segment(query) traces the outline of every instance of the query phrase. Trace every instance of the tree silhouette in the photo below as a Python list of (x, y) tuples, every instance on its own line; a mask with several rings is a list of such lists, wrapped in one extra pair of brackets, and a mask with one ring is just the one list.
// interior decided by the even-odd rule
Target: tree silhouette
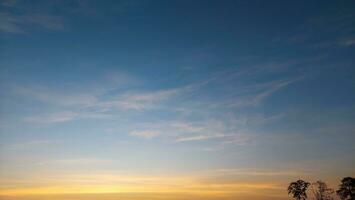
[(318, 181), (312, 184), (312, 191), (315, 198), (315, 200), (333, 200), (332, 194), (334, 193), (334, 190), (328, 187), (325, 182), (321, 181)]
[(341, 199), (344, 200), (355, 200), (355, 179), (351, 177), (345, 177), (347, 178), (343, 178), (341, 182), (342, 182), (340, 186), (339, 184), (339, 188), (336, 192)]
[(288, 194), (292, 194), (294, 199), (299, 200), (303, 200), (307, 199), (307, 195), (306, 192), (310, 184), (309, 182), (306, 182), (302, 180), (298, 180), (295, 182), (291, 182), (287, 190), (288, 190)]

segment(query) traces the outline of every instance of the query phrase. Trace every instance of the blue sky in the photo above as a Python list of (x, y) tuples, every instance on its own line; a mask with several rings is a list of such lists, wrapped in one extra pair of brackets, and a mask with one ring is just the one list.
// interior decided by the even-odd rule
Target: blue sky
[[(32, 186), (53, 184), (32, 177), (41, 172), (56, 173), (95, 172), (116, 173), (127, 171), (133, 174), (184, 174), (222, 171), (246, 182), (258, 183), (264, 181), (281, 185), (295, 177), (319, 178), (334, 182), (345, 176), (354, 175), (354, 111), (355, 107), (354, 60), (355, 34), (354, 1), (131, 1), (1, 1), (0, 18), (0, 175), (4, 187), (9, 184), (8, 179), (20, 180), (15, 186), (21, 189), (24, 179)], [(270, 173), (276, 176), (272, 179), (266, 178)]]

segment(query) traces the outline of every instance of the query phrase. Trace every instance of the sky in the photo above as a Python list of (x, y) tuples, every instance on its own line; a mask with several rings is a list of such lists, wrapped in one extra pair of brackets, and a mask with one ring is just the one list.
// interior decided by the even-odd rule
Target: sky
[(174, 200), (240, 200), (289, 199), (286, 189), (291, 181), (302, 179), (312, 182), (322, 180), (335, 189), (343, 177), (355, 175), (355, 66), (355, 2), (350, 0), (336, 1), (262, 1), (256, 0), (190, 1), (130, 0), (105, 1), (77, 0), (49, 1), (1, 0), (0, 5), (0, 199), (5, 200), (92, 200), (155, 200), (159, 199)]

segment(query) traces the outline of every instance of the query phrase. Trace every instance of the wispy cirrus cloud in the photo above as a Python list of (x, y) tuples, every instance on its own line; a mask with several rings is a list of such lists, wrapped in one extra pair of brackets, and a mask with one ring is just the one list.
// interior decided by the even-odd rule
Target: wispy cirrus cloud
[(43, 162), (37, 163), (37, 165), (94, 165), (109, 164), (113, 162), (112, 160), (106, 160), (94, 158), (77, 158), (73, 159), (65, 159), (51, 160)]
[(61, 141), (55, 140), (49, 140), (40, 139), (36, 140), (33, 140), (25, 142), (13, 144), (9, 146), (9, 148), (14, 149), (22, 149), (33, 148), (43, 146), (53, 145), (54, 144), (59, 142)]
[(341, 39), (338, 43), (339, 45), (344, 46), (346, 47), (355, 45), (355, 37), (346, 37), (348, 38)]
[[(13, 94), (23, 97), (25, 99), (30, 99), (54, 108), (54, 111), (47, 113), (40, 113), (26, 117), (24, 121), (32, 123), (44, 123), (42, 124), (60, 123), (82, 119), (111, 119), (123, 112), (136, 112), (147, 113), (153, 110), (159, 109), (179, 115), (181, 109), (192, 111), (187, 115), (195, 115), (201, 111), (214, 115), (218, 110), (226, 108), (235, 109), (258, 106), (268, 97), (302, 78), (287, 79), (276, 81), (253, 84), (246, 84), (238, 86), (238, 90), (233, 90), (228, 96), (210, 101), (207, 99), (199, 99), (197, 94), (205, 94), (210, 92), (209, 87), (221, 84), (229, 84), (230, 79), (225, 81), (222, 76), (213, 76), (213, 77), (202, 81), (173, 88), (150, 90), (125, 89), (118, 92), (112, 92), (112, 86), (98, 88), (85, 91), (74, 89), (58, 89), (41, 86), (17, 86), (13, 88)], [(169, 132), (182, 132), (195, 133), (196, 135), (185, 136), (178, 139), (181, 141), (201, 140), (215, 137), (216, 134), (231, 134), (223, 129), (216, 130), (221, 124), (214, 124), (214, 127), (208, 124), (202, 124), (177, 123), (168, 125), (170, 128)], [(204, 109), (199, 105), (205, 105), (208, 109)], [(149, 128), (141, 130), (156, 130)], [(197, 133), (203, 133), (204, 137)]]
[(205, 134), (189, 136), (177, 137), (174, 142), (195, 142), (208, 141), (206, 140), (217, 142), (219, 146), (215, 146), (211, 148), (207, 148), (206, 150), (209, 151), (221, 149), (225, 146), (230, 145), (239, 146), (250, 145), (255, 137), (251, 134), (241, 133), (233, 133), (227, 134), (221, 133), (219, 134)]
[(0, 4), (6, 7), (11, 7), (16, 5), (17, 1), (18, 0), (2, 0)]
[(183, 132), (200, 132), (204, 130), (204, 127), (198, 126), (200, 125), (195, 125), (191, 123), (181, 122), (175, 122), (177, 123), (173, 123), (171, 126), (176, 129)]
[(23, 31), (18, 25), (18, 24), (20, 20), (18, 18), (7, 13), (0, 13), (0, 31), (4, 32), (15, 33), (22, 33)]
[(40, 116), (36, 116), (26, 117), (25, 120), (26, 122), (35, 123), (57, 123), (70, 121), (76, 119), (78, 116), (78, 114), (73, 112), (60, 112), (58, 113), (54, 113), (46, 115)]
[(25, 33), (29, 27), (34, 26), (40, 27), (43, 28), (50, 30), (63, 30), (65, 26), (64, 25), (64, 21), (62, 17), (48, 14), (31, 14), (15, 15), (10, 13), (4, 12), (0, 12), (0, 31), (2, 32), (13, 33)]
[(80, 112), (64, 111), (62, 112), (58, 112), (40, 115), (31, 116), (24, 118), (25, 122), (41, 124), (44, 124), (61, 123), (75, 120), (84, 119), (107, 119), (111, 118), (111, 115), (102, 113), (86, 112)]
[(157, 137), (158, 136), (162, 139), (172, 142), (177, 143), (199, 143), (212, 142), (215, 146), (217, 143), (218, 149), (222, 149), (226, 146), (231, 145), (238, 145), (238, 146), (251, 144), (251, 143), (254, 138), (253, 134), (251, 134), (245, 130), (246, 126), (242, 126), (238, 123), (229, 123), (229, 121), (224, 119), (217, 120), (210, 120), (188, 121), (190, 122), (182, 121), (170, 121), (160, 122), (156, 124), (146, 124), (142, 126), (136, 125), (136, 126), (140, 127), (139, 131), (134, 131), (130, 132), (131, 136), (139, 137), (144, 139)]
[(139, 131), (133, 131), (129, 133), (132, 136), (143, 138), (147, 138), (147, 139), (156, 137), (160, 135), (161, 133), (159, 131), (153, 130), (143, 130)]
[(65, 29), (64, 17), (57, 15), (52, 14), (49, 12), (51, 3), (43, 2), (40, 6), (33, 4), (28, 4), (24, 1), (10, 0), (3, 0), (0, 5), (4, 7), (4, 11), (0, 11), (0, 32), (3, 32), (17, 34), (27, 33), (33, 31), (34, 28), (40, 28), (48, 30), (57, 31), (61, 31)]
[(303, 170), (276, 170), (278, 171), (272, 170), (271, 170), (251, 169), (227, 168), (225, 169), (217, 169), (205, 170), (200, 173), (208, 174), (208, 173), (216, 175), (235, 176), (292, 176), (290, 177), (295, 176), (305, 175), (309, 174), (309, 173)]
[[(106, 109), (142, 110), (151, 108), (164, 101), (171, 100), (169, 99), (197, 90), (206, 83), (205, 81), (200, 83), (188, 85), (176, 88), (162, 89), (150, 91), (143, 90), (139, 91), (129, 89), (116, 94), (109, 94), (110, 98), (100, 98), (105, 95), (113, 88), (110, 86), (97, 89), (91, 89), (94, 91), (85, 92), (74, 90), (67, 90), (63, 89), (61, 90), (40, 86), (18, 86), (11, 88), (14, 93), (21, 96), (39, 101), (41, 102), (58, 106), (77, 106), (82, 108), (86, 107)], [(112, 81), (123, 83), (118, 79), (122, 76), (115, 75), (114, 77), (110, 76), (109, 79), (115, 79)], [(124, 83), (128, 82), (134, 78), (129, 78), (129, 80), (124, 80)], [(124, 79), (127, 79), (125, 75)]]
[(33, 99), (41, 102), (44, 103), (61, 106), (71, 106), (88, 107), (96, 104), (98, 98), (94, 95), (96, 94), (84, 93), (75, 93), (75, 91), (72, 92), (56, 90), (49, 88), (41, 86), (16, 86), (13, 90), (14, 93), (24, 97)]
[(176, 142), (181, 142), (196, 141), (207, 140), (214, 139), (223, 138), (227, 137), (227, 135), (221, 134), (216, 134), (212, 135), (197, 135), (193, 136), (181, 137), (176, 139)]
[(99, 103), (98, 106), (106, 109), (115, 108), (123, 109), (128, 110), (143, 110), (151, 108), (156, 105), (156, 104), (169, 99), (183, 92), (178, 89), (171, 89), (169, 90), (164, 90), (149, 92), (128, 92), (121, 95), (116, 98), (116, 100), (111, 100)]
[(225, 100), (214, 105), (213, 106), (233, 107), (234, 108), (254, 107), (260, 105), (265, 99), (284, 88), (293, 83), (302, 79), (302, 77), (300, 78), (290, 79), (286, 80), (269, 82), (243, 87), (241, 88), (242, 92), (244, 89), (244, 94), (238, 94), (232, 98)]
[(153, 108), (160, 107), (163, 103), (168, 101), (174, 98), (179, 98), (179, 97), (193, 93), (197, 91), (201, 88), (205, 86), (212, 81), (212, 79), (208, 79), (202, 81), (178, 87), (172, 88), (162, 89), (150, 91), (127, 91), (121, 94), (116, 96), (110, 100), (104, 101), (99, 103), (98, 106), (106, 109), (115, 108), (127, 110), (148, 110)]
[[(280, 42), (294, 46), (295, 45), (302, 45), (304, 49), (305, 47), (313, 49), (316, 48), (318, 53), (320, 49), (325, 49), (343, 47), (347, 47), (353, 45), (352, 39), (354, 35), (354, 28), (355, 23), (354, 16), (353, 12), (349, 10), (343, 10), (343, 12), (335, 12), (331, 14), (327, 15), (316, 15), (306, 20), (292, 31), (288, 35), (286, 38), (281, 38), (277, 36), (274, 41)], [(322, 37), (319, 36), (318, 32), (323, 32)]]
[[(214, 116), (219, 109), (228, 107), (234, 109), (257, 106), (261, 104), (265, 99), (276, 92), (301, 79), (301, 78), (290, 79), (240, 86), (237, 94), (226, 100), (224, 99), (212, 103), (212, 111), (205, 110), (210, 117), (207, 119), (188, 121), (169, 121), (165, 120), (158, 124), (150, 124), (128, 131), (128, 135), (139, 138), (148, 139), (159, 137), (170, 141), (179, 143), (190, 142), (200, 142), (211, 141), (221, 147), (228, 145), (247, 145), (252, 143), (254, 136), (247, 131), (247, 124), (261, 124), (274, 119), (277, 119), (283, 115), (269, 117), (257, 115), (245, 116), (239, 119), (233, 118), (227, 116), (217, 120)], [(26, 122), (47, 124), (56, 123), (61, 123), (75, 120), (86, 119), (114, 119), (117, 112), (119, 113), (131, 111), (150, 112), (153, 108), (158, 108), (173, 100), (198, 92), (209, 85), (219, 78), (175, 88), (157, 90), (153, 91), (139, 91), (126, 90), (119, 93), (115, 93), (103, 99), (101, 95), (105, 94), (105, 89), (101, 89), (99, 93), (88, 93), (62, 92), (39, 87), (17, 87), (17, 94), (28, 96), (40, 102), (61, 107), (63, 111), (58, 112), (32, 116), (25, 118)], [(193, 107), (190, 109), (202, 109)], [(194, 111), (188, 115), (194, 115)]]
[(128, 90), (115, 94), (106, 95), (113, 88), (111, 87), (96, 89), (92, 92), (79, 92), (76, 90), (55, 89), (41, 86), (16, 86), (11, 89), (12, 93), (23, 98), (34, 100), (58, 109), (60, 111), (49, 113), (39, 114), (25, 118), (25, 122), (42, 123), (57, 123), (70, 121), (79, 119), (98, 118), (106, 118), (110, 116), (113, 111), (147, 111), (151, 109), (158, 108), (168, 101), (172, 99), (196, 90), (200, 87), (200, 83), (176, 88), (156, 90), (154, 91), (136, 91)]

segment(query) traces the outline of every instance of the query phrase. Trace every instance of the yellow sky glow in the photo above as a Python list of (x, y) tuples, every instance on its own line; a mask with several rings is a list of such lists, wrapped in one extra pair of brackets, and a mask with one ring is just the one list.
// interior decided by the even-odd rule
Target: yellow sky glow
[[(30, 180), (11, 180), (3, 179), (0, 184), (6, 186), (0, 189), (0, 195), (37, 195), (60, 194), (93, 194), (116, 193), (146, 193), (177, 194), (184, 194), (205, 195), (210, 196), (237, 193), (258, 193), (270, 192), (276, 195), (279, 191), (285, 189), (278, 185), (269, 183), (229, 181), (225, 182), (219, 179), (214, 182), (212, 178), (208, 181), (199, 177), (177, 176), (137, 176), (123, 175), (91, 174), (84, 174), (82, 175), (63, 175), (63, 177), (37, 177)], [(9, 187), (4, 185), (10, 185)]]

